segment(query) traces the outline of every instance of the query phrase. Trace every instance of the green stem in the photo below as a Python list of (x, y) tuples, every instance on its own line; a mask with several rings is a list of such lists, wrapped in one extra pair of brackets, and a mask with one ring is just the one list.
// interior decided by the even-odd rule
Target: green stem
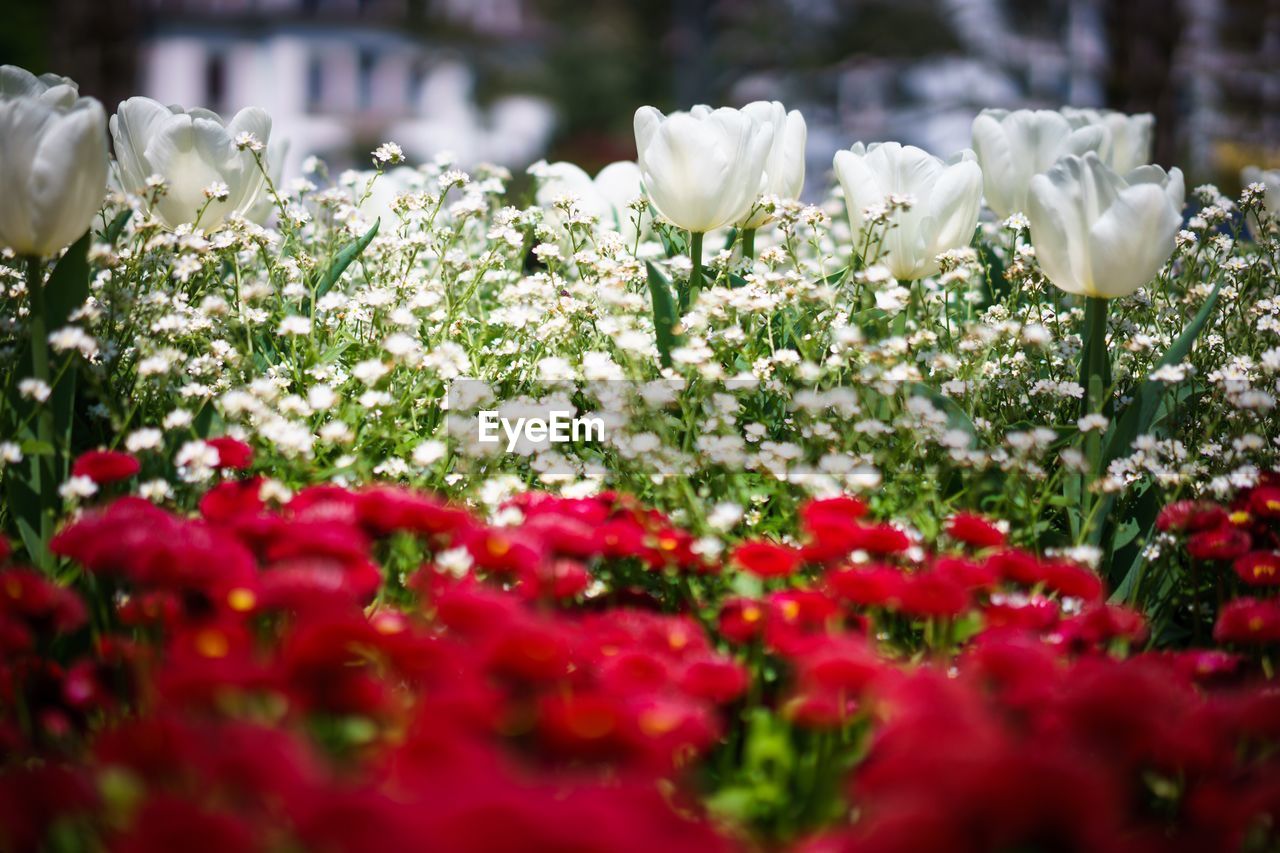
[(749, 260), (754, 260), (755, 256), (755, 241), (756, 229), (753, 228), (743, 229), (741, 237), (743, 257)]
[[(33, 401), (36, 408), (37, 439), (42, 446), (39, 453), (33, 454), (31, 464), (33, 483), (41, 503), (40, 532), (42, 544), (47, 545), (52, 531), (52, 518), (50, 511), (55, 503), (57, 485), (54, 481), (54, 420), (51, 398), (43, 402)], [(32, 377), (52, 388), (49, 362), (48, 333), (41, 258), (31, 257), (27, 259), (27, 284), (30, 312), (31, 361)], [(40, 560), (45, 555), (31, 555)]]
[[(1110, 362), (1106, 339), (1109, 300), (1098, 297), (1087, 297), (1082, 340), (1079, 381), (1084, 390), (1081, 402), (1081, 417), (1097, 414), (1109, 409), (1107, 397), (1110, 385)], [(1094, 526), (1102, 522), (1097, 513), (1107, 500), (1089, 489), (1093, 481), (1102, 474), (1102, 433), (1095, 428), (1083, 436), (1083, 452), (1088, 464), (1088, 473), (1081, 476), (1080, 493), (1082, 499), (1080, 541), (1093, 541)]]
[(1106, 339), (1109, 299), (1097, 297), (1087, 297), (1085, 317), (1082, 339), (1082, 349), (1080, 367), (1080, 383), (1085, 391), (1082, 401), (1082, 416), (1103, 411), (1106, 392), (1110, 385), (1110, 362), (1106, 344)]
[(692, 267), (687, 289), (681, 302), (681, 312), (683, 313), (694, 303), (701, 288), (703, 279), (702, 259), (704, 233), (690, 232), (689, 250)]

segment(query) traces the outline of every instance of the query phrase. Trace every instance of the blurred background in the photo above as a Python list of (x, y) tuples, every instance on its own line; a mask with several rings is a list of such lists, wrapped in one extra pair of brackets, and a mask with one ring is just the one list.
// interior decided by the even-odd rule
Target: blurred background
[(368, 151), (384, 140), (398, 141), (415, 162), (449, 150), (463, 166), (492, 161), (519, 170), (540, 157), (574, 160), (589, 170), (634, 154), (630, 117), (641, 103), (672, 110), (701, 102), (736, 105), (755, 99), (778, 99), (804, 112), (810, 128), (810, 175), (821, 186), (835, 150), (858, 140), (899, 139), (945, 155), (968, 145), (970, 120), (982, 107), (1102, 106), (1157, 115), (1156, 161), (1184, 166), (1192, 183), (1213, 179), (1234, 188), (1241, 165), (1280, 165), (1280, 0), (5, 0), (0, 62), (69, 75), (109, 107), (132, 94), (229, 113), (249, 104), (264, 107), (274, 116), (273, 138), (289, 139), (288, 172), (313, 153), (336, 167), (368, 163)]

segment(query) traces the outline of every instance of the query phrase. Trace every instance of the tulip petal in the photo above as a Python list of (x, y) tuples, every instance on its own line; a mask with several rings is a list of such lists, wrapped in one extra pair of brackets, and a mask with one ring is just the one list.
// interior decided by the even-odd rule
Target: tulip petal
[[(147, 143), (143, 158), (151, 167), (166, 178), (168, 191), (157, 201), (156, 212), (171, 227), (194, 222), (205, 202), (204, 190), (215, 182), (223, 180), (221, 168), (225, 166), (229, 141), (224, 128), (207, 119), (194, 119), (185, 114), (173, 116)], [(211, 204), (200, 224), (207, 228), (218, 215), (218, 205)]]
[(1092, 285), (1090, 295), (1112, 298), (1129, 295), (1152, 280), (1173, 253), (1180, 218), (1161, 187), (1151, 182), (1125, 188), (1103, 215), (1094, 224), (1088, 234)]
[(26, 182), (30, 165), (34, 160), (47, 125), (53, 121), (54, 113), (50, 108), (31, 98), (0, 99), (0, 138), (5, 142), (0, 148), (0, 197), (5, 200), (0, 206), (0, 244), (7, 246), (20, 254), (37, 254), (37, 241), (33, 220), (32, 207), (35, 202), (27, 193)]
[(1085, 251), (1086, 227), (1081, 214), (1079, 175), (1081, 168), (1078, 158), (1065, 158), (1046, 173), (1032, 177), (1026, 214), (1029, 220), (1038, 263), (1044, 273), (1056, 287), (1070, 293), (1085, 294), (1091, 287), (1089, 266), (1084, 256)]
[(110, 122), (116, 159), (120, 167), (120, 176), (125, 192), (143, 193), (147, 179), (156, 171), (146, 158), (145, 153), (148, 141), (160, 133), (161, 129), (174, 117), (172, 110), (149, 98), (135, 97), (122, 102)]
[(107, 158), (105, 133), (106, 119), (102, 107), (96, 100), (84, 99), (84, 103), (63, 115), (57, 115), (46, 125), (30, 168), (27, 192), (30, 199), (33, 228), (38, 238), (38, 255), (51, 254), (75, 241), (88, 230), (106, 192)]
[(933, 256), (968, 245), (972, 240), (979, 216), (982, 185), (982, 173), (976, 162), (963, 161), (943, 170), (929, 197), (927, 207), (930, 221), (929, 252)]

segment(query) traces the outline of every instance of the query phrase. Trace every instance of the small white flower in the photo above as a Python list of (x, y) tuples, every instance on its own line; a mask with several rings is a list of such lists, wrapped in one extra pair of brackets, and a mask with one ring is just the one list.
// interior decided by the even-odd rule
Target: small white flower
[(57, 352), (79, 351), (84, 358), (89, 359), (93, 358), (98, 352), (98, 345), (95, 339), (76, 326), (67, 326), (50, 334), (48, 338), (49, 345)]
[(309, 318), (299, 315), (289, 315), (282, 319), (277, 330), (277, 334), (281, 336), (305, 336), (310, 334), (312, 329), (312, 324)]
[(160, 449), (163, 445), (163, 432), (155, 428), (141, 428), (130, 433), (125, 440), (125, 448), (131, 453)]
[(43, 381), (32, 378), (25, 378), (20, 381), (18, 385), (19, 394), (23, 397), (27, 399), (33, 400), (38, 403), (43, 403), (47, 401), (51, 394), (51, 389), (49, 385)]
[(352, 376), (362, 383), (368, 386), (374, 385), (390, 371), (389, 366), (377, 359), (368, 359), (358, 363), (353, 367), (351, 372)]
[(415, 465), (422, 468), (430, 467), (445, 456), (447, 449), (445, 443), (437, 440), (428, 440), (419, 444), (412, 453), (412, 459)]
[(1160, 367), (1150, 373), (1150, 379), (1160, 382), (1171, 384), (1184, 381), (1191, 369), (1189, 365), (1183, 364), (1168, 364)]
[(311, 387), (307, 394), (307, 404), (314, 412), (326, 411), (334, 406), (338, 401), (339, 397), (337, 393), (330, 385), (321, 383)]
[(195, 440), (184, 443), (175, 455), (174, 464), (180, 468), (206, 468), (211, 469), (217, 467), (220, 462), (220, 456), (217, 448), (201, 440)]
[(260, 153), (266, 148), (253, 132), (245, 131), (240, 133), (235, 137), (234, 142), (237, 148), (242, 151), (248, 150), (254, 153)]
[(58, 490), (61, 497), (68, 501), (92, 497), (98, 490), (97, 484), (88, 476), (79, 475), (70, 477), (67, 481), (60, 485)]
[(404, 161), (404, 153), (401, 147), (397, 144), (393, 142), (385, 142), (374, 150), (373, 155), (373, 159), (376, 166), (381, 167), (392, 165), (398, 165)]
[(172, 486), (165, 479), (153, 479), (140, 484), (138, 488), (139, 496), (154, 503), (159, 503), (172, 498), (174, 494)]
[(744, 514), (743, 506), (730, 502), (721, 502), (716, 504), (707, 518), (708, 525), (713, 528), (722, 532), (727, 531), (736, 525), (742, 518)]
[(1099, 414), (1089, 414), (1079, 419), (1077, 423), (1079, 431), (1083, 433), (1087, 433), (1092, 431), (1103, 432), (1106, 430), (1109, 424), (1109, 420), (1105, 415)]
[(460, 579), (466, 577), (474, 564), (474, 560), (468, 550), (462, 547), (448, 549), (440, 552), (436, 556), (435, 564), (439, 569), (452, 576)]
[(230, 188), (226, 183), (219, 181), (214, 181), (203, 190), (203, 193), (206, 198), (213, 201), (224, 202), (229, 198), (230, 192)]

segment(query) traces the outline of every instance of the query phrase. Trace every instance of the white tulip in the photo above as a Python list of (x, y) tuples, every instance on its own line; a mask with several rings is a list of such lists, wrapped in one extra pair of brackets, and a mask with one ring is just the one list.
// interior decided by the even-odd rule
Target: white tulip
[[(217, 114), (205, 109), (185, 110), (178, 106), (165, 106), (149, 98), (135, 97), (122, 102), (110, 123), (122, 186), (129, 192), (146, 196), (148, 177), (158, 175), (165, 180), (166, 190), (152, 207), (152, 213), (170, 227), (197, 222), (202, 229), (213, 230), (232, 214), (244, 216), (254, 209), (264, 190), (266, 179), (250, 151), (239, 149), (236, 139), (247, 132), (264, 146), (269, 145), (271, 118), (259, 108), (244, 108), (229, 122), (224, 122)], [(224, 200), (209, 200), (205, 191), (217, 183), (229, 189)]]
[(890, 142), (864, 146), (861, 142), (835, 155), (834, 168), (845, 196), (855, 240), (865, 227), (865, 209), (885, 203), (890, 196), (911, 196), (910, 208), (896, 213), (886, 234), (880, 256), (872, 260), (887, 267), (893, 276), (901, 280), (915, 280), (939, 272), (938, 254), (970, 244), (976, 227), (982, 195), (982, 173), (969, 150), (948, 163), (916, 147)]
[(1128, 295), (1152, 280), (1174, 251), (1184, 199), (1183, 175), (1176, 167), (1167, 173), (1158, 166), (1143, 165), (1122, 177), (1107, 166), (1095, 152), (1080, 157), (1067, 155), (1046, 173), (1032, 178), (1028, 215), (1032, 239), (1041, 269), (1054, 285), (1067, 292), (1087, 297), (1114, 298)]
[(55, 254), (82, 236), (89, 228), (105, 197), (107, 182), (106, 116), (100, 103), (93, 98), (79, 97), (75, 82), (53, 75), (35, 76), (15, 66), (1, 66), (0, 71), (0, 200), (0, 243), (21, 255), (44, 257)]
[(773, 128), (758, 121), (747, 112), (726, 108), (711, 110), (705, 107), (666, 116), (651, 106), (637, 109), (634, 120), (639, 167), (646, 192), (657, 213), (677, 226), (699, 235), (745, 219), (764, 187), (765, 168), (773, 138)]
[(427, 181), (426, 175), (417, 169), (409, 166), (399, 166), (379, 174), (372, 170), (359, 172), (352, 185), (352, 192), (363, 220), (361, 227), (368, 228), (375, 219), (380, 220), (380, 232), (386, 234), (393, 233), (401, 226), (401, 216), (396, 210), (396, 204), (400, 198), (422, 192), (426, 189)]
[[(536, 199), (540, 206), (552, 212), (555, 200), (568, 195), (575, 199), (580, 212), (597, 218), (603, 227), (620, 232), (630, 243), (637, 234), (629, 204), (643, 194), (640, 171), (633, 161), (621, 161), (610, 164), (602, 169), (594, 179), (578, 166), (567, 162), (549, 163), (540, 160), (527, 170), (538, 179)], [(555, 219), (553, 211), (550, 216)]]
[(1017, 212), (1026, 212), (1029, 185), (1032, 177), (1049, 169), (1063, 156), (1099, 150), (1107, 140), (1107, 129), (1097, 125), (1073, 128), (1067, 118), (1059, 112), (1044, 110), (985, 110), (975, 118), (972, 127), (973, 149), (983, 173), (986, 204), (1001, 218)]
[(1266, 211), (1273, 217), (1280, 217), (1280, 169), (1262, 170), (1256, 167), (1246, 167), (1240, 174), (1245, 185), (1256, 183), (1262, 184), (1265, 188), (1263, 196), (1263, 204)]
[[(805, 173), (805, 151), (807, 139), (807, 127), (803, 116), (794, 109), (789, 114), (780, 102), (757, 101), (746, 105), (742, 110), (762, 124), (772, 126), (772, 144), (765, 168), (764, 194), (784, 199), (797, 199), (803, 189)], [(769, 221), (770, 216), (762, 211), (757, 211), (746, 221), (738, 224), (745, 229), (756, 229)]]
[(1081, 109), (1065, 107), (1061, 111), (1074, 129), (1097, 125), (1107, 130), (1107, 136), (1098, 150), (1100, 158), (1117, 173), (1125, 174), (1140, 166), (1151, 162), (1154, 124), (1154, 117), (1151, 113), (1131, 114), (1109, 110)]

